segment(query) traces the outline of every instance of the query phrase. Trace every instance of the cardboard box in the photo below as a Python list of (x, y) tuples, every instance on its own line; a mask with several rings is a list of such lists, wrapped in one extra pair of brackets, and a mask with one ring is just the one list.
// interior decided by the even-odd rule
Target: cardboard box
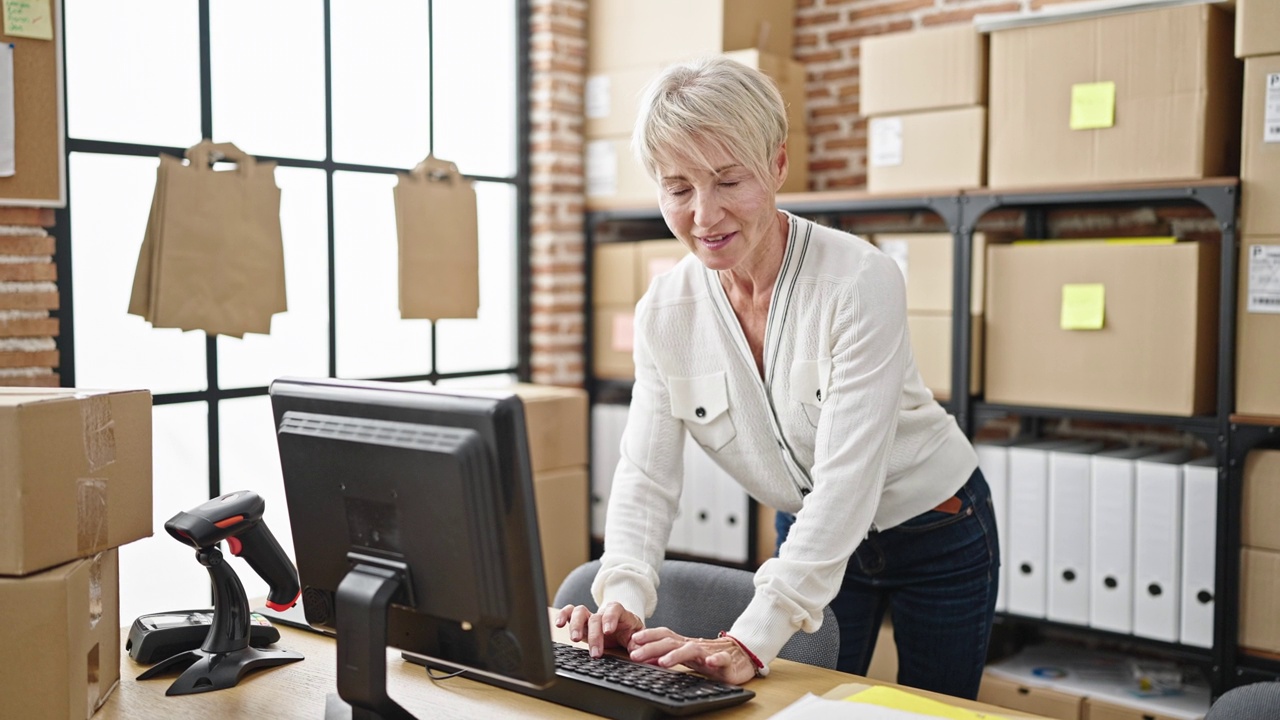
[(1025, 685), (987, 672), (983, 675), (977, 699), (980, 702), (1061, 720), (1080, 720), (1084, 698), (1077, 695), (1045, 688)]
[(593, 257), (593, 305), (635, 305), (647, 290), (654, 277), (670, 270), (690, 252), (680, 241), (673, 239), (656, 239), (630, 242), (612, 242), (595, 245)]
[(1280, 553), (1268, 550), (1244, 547), (1241, 552), (1239, 598), (1240, 596), (1238, 643), (1245, 648), (1272, 653), (1280, 652)]
[[(637, 119), (642, 92), (651, 80), (660, 73), (664, 65), (645, 65), (590, 75), (586, 80), (585, 95), (585, 134), (588, 139), (629, 136)], [(806, 73), (804, 65), (789, 57), (777, 56), (751, 49), (728, 52), (724, 55), (764, 73), (774, 80), (786, 104), (789, 126), (795, 131), (806, 132)]]
[(968, 23), (867, 37), (860, 42), (860, 113), (868, 116), (986, 104), (987, 70), (987, 37)]
[[(990, 99), (988, 183), (993, 189), (1085, 183), (1115, 183), (1200, 178), (1234, 174), (1238, 145), (1241, 64), (1230, 55), (1232, 19), (1224, 10), (1212, 5), (1195, 5), (995, 31), (990, 40)], [(1114, 82), (1113, 126), (1071, 130), (1073, 93), (1083, 126), (1107, 114), (1106, 89), (1089, 84)]]
[[(1276, 288), (1277, 268), (1280, 264), (1280, 235), (1265, 237), (1245, 237), (1241, 251), (1236, 346), (1236, 412), (1248, 415), (1280, 416), (1280, 373), (1277, 369), (1276, 358), (1280, 356), (1280, 313), (1270, 311), (1280, 300), (1280, 288)], [(1251, 267), (1256, 275), (1253, 280), (1250, 276)]]
[(1275, 510), (1280, 507), (1280, 450), (1259, 449), (1249, 453), (1245, 462), (1243, 487), (1241, 545), (1280, 552), (1280, 525), (1275, 522)]
[[(1240, 229), (1247, 235), (1280, 235), (1280, 55), (1251, 58), (1245, 61), (1245, 69), (1242, 133)], [(1277, 19), (1276, 35), (1280, 37), (1280, 19)]]
[[(935, 313), (950, 313), (952, 309), (953, 267), (954, 240), (950, 233), (881, 233), (874, 236), (874, 244), (896, 261), (906, 278), (908, 312)], [(974, 233), (971, 254), (971, 284), (970, 313), (977, 315), (982, 314), (985, 289), (986, 238), (984, 233)]]
[(591, 0), (588, 8), (587, 29), (587, 67), (589, 73), (599, 73), (646, 65), (661, 65), (698, 56), (744, 49), (759, 49), (780, 57), (792, 57), (795, 0), (647, 0), (641, 3), (630, 0)]
[(1235, 56), (1240, 58), (1280, 53), (1280, 4), (1273, 0), (1235, 0)]
[(4, 698), (3, 717), (83, 720), (91, 716), (104, 703), (119, 681), (121, 657), (117, 551), (111, 548), (90, 558), (76, 560), (21, 579), (0, 577), (0, 607), (4, 608), (5, 621), (0, 627), (0, 698)]
[(870, 118), (867, 187), (873, 193), (898, 192), (949, 191), (983, 187), (985, 179), (986, 108), (973, 106), (963, 108)]
[[(588, 210), (609, 209), (621, 206), (657, 206), (658, 186), (631, 152), (629, 135), (588, 140), (586, 144), (586, 202)], [(793, 130), (787, 139), (789, 166), (788, 176), (779, 192), (786, 193), (808, 191), (809, 136)]]
[(69, 389), (0, 388), (0, 575), (25, 575), (152, 535), (152, 408), (150, 392), (144, 390), (112, 392)]
[(1085, 698), (1082, 708), (1081, 720), (1182, 720), (1173, 716), (1159, 713), (1153, 713), (1146, 709), (1141, 709), (1114, 704), (1094, 698)]
[[(1183, 416), (1213, 413), (1216, 387), (1218, 252), (1216, 244), (1183, 242), (1160, 245), (1113, 244), (1102, 241), (1049, 241), (1024, 245), (993, 245), (988, 248), (985, 359), (985, 390), (987, 402)], [(1063, 314), (1078, 302), (1077, 290), (1096, 291), (1101, 284), (1101, 329), (1064, 329)]]
[(536, 507), (548, 602), (553, 599), (559, 586), (572, 570), (589, 560), (588, 470), (585, 466), (539, 472), (533, 476)]
[(545, 471), (586, 465), (588, 461), (587, 436), (588, 399), (585, 391), (579, 388), (519, 383), (511, 388), (523, 401), (532, 470), (535, 474)]
[(634, 335), (634, 304), (627, 305), (598, 305), (593, 307), (593, 376), (604, 379), (627, 380), (634, 379), (633, 343)]
[[(952, 315), (924, 314), (908, 314), (908, 325), (914, 358), (923, 382), (939, 400), (946, 400), (951, 398), (951, 353)], [(982, 390), (982, 315), (971, 316), (972, 330), (970, 389), (974, 394)]]

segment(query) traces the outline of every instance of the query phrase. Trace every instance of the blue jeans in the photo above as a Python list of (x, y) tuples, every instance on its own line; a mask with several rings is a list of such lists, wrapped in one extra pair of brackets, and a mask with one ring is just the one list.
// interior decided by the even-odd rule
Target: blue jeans
[[(962, 698), (976, 698), (986, 658), (998, 586), (999, 552), (991, 495), (981, 471), (977, 469), (956, 495), (961, 505), (955, 514), (932, 509), (888, 530), (871, 533), (855, 551), (847, 567), (842, 587), (830, 605), (840, 625), (841, 643), (838, 670), (865, 676), (886, 610), (890, 611), (899, 658), (898, 683)], [(795, 516), (779, 512), (776, 519), (779, 548), (788, 533)]]

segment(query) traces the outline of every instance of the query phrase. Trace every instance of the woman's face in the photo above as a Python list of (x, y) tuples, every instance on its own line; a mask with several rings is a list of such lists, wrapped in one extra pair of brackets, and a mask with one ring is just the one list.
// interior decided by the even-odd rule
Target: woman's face
[(659, 167), (659, 204), (666, 223), (679, 240), (690, 249), (706, 267), (717, 271), (733, 270), (748, 272), (768, 258), (766, 250), (779, 232), (775, 193), (785, 178), (786, 162), (785, 145), (769, 168), (773, 175), (771, 185), (764, 184), (742, 164), (723, 150), (708, 146), (702, 148), (704, 157), (711, 161), (714, 172), (689, 159), (673, 161), (672, 165)]

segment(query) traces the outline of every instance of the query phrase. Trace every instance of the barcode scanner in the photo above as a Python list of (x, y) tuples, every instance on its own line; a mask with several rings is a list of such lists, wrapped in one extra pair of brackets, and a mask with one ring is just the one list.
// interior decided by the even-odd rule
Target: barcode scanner
[(193, 546), (199, 551), (214, 547), (224, 539), (231, 553), (244, 559), (249, 565), (271, 587), (265, 604), (272, 609), (281, 612), (290, 608), (296, 603), (300, 594), (300, 585), (296, 570), (263, 519), (265, 501), (253, 491), (237, 491), (214, 498), (189, 511), (180, 512), (164, 524), (166, 531), (180, 542)]
[(250, 613), (244, 589), (236, 574), (225, 562), (218, 545), (225, 540), (231, 553), (243, 557), (253, 570), (270, 585), (267, 606), (282, 611), (293, 606), (301, 593), (297, 571), (263, 520), (265, 501), (252, 491), (237, 491), (214, 498), (188, 511), (180, 512), (164, 524), (166, 531), (178, 541), (195, 548), (197, 561), (209, 571), (214, 597), (214, 612), (208, 633), (199, 649), (185, 651), (166, 659), (139, 675), (137, 680), (145, 680), (173, 671), (183, 671), (166, 692), (170, 696), (205, 692), (232, 687), (250, 670), (303, 660), (302, 654), (289, 651), (250, 647)]

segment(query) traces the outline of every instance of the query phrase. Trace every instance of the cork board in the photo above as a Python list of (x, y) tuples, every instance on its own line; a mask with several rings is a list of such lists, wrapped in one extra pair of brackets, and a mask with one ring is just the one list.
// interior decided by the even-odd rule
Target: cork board
[(0, 24), (0, 42), (14, 44), (15, 175), (0, 178), (0, 205), (14, 205), (48, 207), (64, 207), (66, 201), (64, 136), (62, 41), (62, 0), (50, 0), (55, 38), (51, 41), (4, 35)]

